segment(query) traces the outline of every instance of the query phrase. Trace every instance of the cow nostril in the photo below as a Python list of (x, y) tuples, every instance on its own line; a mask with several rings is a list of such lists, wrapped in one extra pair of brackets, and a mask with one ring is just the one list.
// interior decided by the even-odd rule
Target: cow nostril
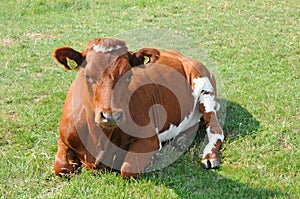
[(111, 119), (112, 118), (111, 114), (103, 112), (101, 112), (100, 115), (102, 119)]
[(123, 113), (121, 111), (116, 113), (113, 115), (115, 121), (120, 121), (123, 115)]
[(122, 119), (123, 114), (120, 110), (119, 112), (111, 113), (104, 112), (100, 112), (101, 123), (104, 124), (112, 124), (120, 122)]

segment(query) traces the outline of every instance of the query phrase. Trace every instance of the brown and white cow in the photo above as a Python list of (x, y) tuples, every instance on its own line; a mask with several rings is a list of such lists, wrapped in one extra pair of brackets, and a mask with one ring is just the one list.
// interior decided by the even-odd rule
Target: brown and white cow
[[(113, 38), (102, 38), (92, 40), (84, 51), (80, 52), (68, 47), (59, 48), (54, 51), (54, 56), (60, 64), (64, 65), (66, 69), (80, 68), (78, 75), (70, 88), (65, 103), (60, 128), (60, 139), (58, 143), (58, 151), (54, 165), (55, 173), (59, 175), (74, 173), (83, 165), (91, 169), (99, 169), (108, 168), (121, 171), (122, 178), (137, 177), (149, 164), (153, 156), (161, 147), (161, 143), (177, 137), (180, 133), (199, 124), (201, 114), (205, 122), (209, 140), (201, 160), (205, 168), (213, 168), (218, 167), (220, 162), (217, 153), (225, 136), (217, 120), (216, 111), (218, 105), (216, 101), (216, 89), (214, 77), (200, 62), (186, 57), (175, 51), (162, 51), (152, 48), (144, 48), (134, 53), (129, 52), (124, 42)], [(76, 62), (75, 67), (71, 67), (71, 61)]]

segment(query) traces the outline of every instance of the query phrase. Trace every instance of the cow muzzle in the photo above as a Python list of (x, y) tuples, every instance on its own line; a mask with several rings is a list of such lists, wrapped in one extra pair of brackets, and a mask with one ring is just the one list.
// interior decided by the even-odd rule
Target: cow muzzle
[(116, 126), (121, 123), (122, 123), (124, 117), (123, 116), (123, 112), (121, 111), (113, 111), (112, 113), (110, 112), (105, 112), (101, 111), (99, 117), (100, 121), (96, 121), (96, 123), (100, 123), (98, 124), (110, 127)]

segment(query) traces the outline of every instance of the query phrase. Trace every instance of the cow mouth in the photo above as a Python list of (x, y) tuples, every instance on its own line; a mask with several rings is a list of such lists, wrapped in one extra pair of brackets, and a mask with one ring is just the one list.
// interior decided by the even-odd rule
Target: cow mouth
[(118, 127), (118, 124), (113, 120), (109, 121), (105, 120), (101, 120), (99, 124), (101, 127), (110, 128), (114, 128)]

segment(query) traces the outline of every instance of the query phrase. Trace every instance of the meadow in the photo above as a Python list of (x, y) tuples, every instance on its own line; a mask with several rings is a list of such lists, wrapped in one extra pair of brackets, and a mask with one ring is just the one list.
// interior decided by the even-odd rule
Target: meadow
[[(277, 1), (264, 1), (260, 0), (246, 1), (205, 1), (189, 0), (175, 1), (143, 0), (139, 1), (57, 0), (14, 0), (8, 1), (0, 0), (0, 128), (0, 198), (236, 198), (300, 198), (300, 133), (300, 44), (299, 36), (300, 30), (300, 4), (297, 0)], [(220, 100), (226, 103), (226, 116), (223, 127), (228, 136), (222, 147), (222, 164), (218, 170), (202, 170), (200, 162), (202, 136), (197, 136), (187, 152), (169, 166), (157, 171), (144, 174), (139, 180), (122, 180), (118, 174), (113, 172), (93, 172), (85, 169), (79, 174), (69, 180), (59, 178), (54, 175), (53, 167), (59, 136), (59, 125), (63, 104), (68, 88), (77, 75), (77, 71), (66, 71), (52, 59), (52, 51), (59, 46), (69, 46), (82, 51), (90, 40), (97, 37), (110, 37), (136, 30), (142, 31), (147, 29), (166, 30), (184, 35), (195, 45), (204, 50), (217, 70), (224, 94)], [(159, 38), (160, 34), (151, 36)]]

